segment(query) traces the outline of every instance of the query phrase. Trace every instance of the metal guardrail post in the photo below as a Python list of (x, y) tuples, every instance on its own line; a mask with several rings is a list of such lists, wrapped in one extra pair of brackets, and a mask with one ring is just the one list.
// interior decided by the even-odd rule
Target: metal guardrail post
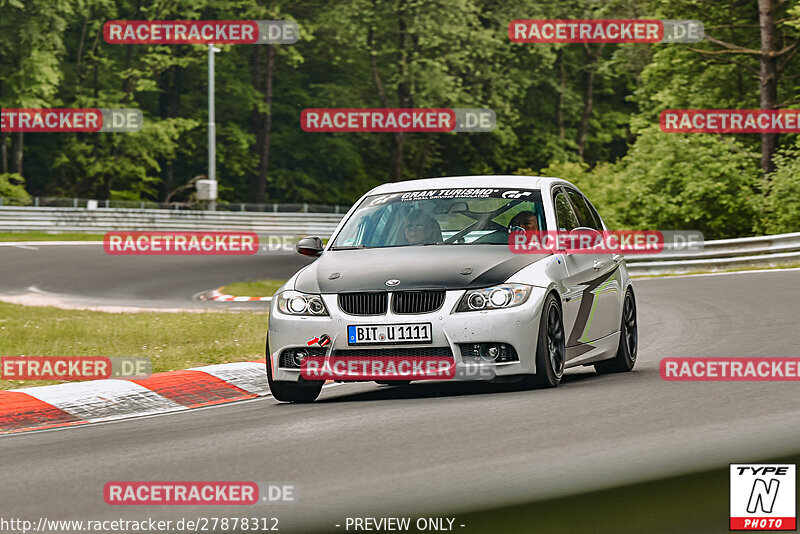
[(3, 198), (4, 197), (0, 196), (0, 208), (3, 204)]
[(77, 208), (78, 206), (78, 200), (77, 198), (73, 198), (73, 208)]
[(277, 213), (278, 211), (278, 205), (277, 203), (273, 203), (273, 213)]
[(37, 196), (38, 197), (34, 197), (34, 206), (37, 207), (39, 206), (39, 197)]
[(305, 203), (303, 205), (303, 213), (308, 213), (308, 205), (309, 204)]

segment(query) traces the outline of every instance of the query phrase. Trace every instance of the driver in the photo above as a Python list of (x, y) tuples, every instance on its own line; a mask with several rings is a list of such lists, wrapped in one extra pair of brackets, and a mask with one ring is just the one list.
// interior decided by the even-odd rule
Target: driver
[(407, 244), (433, 244), (442, 241), (441, 227), (435, 219), (418, 209), (410, 213), (406, 219), (404, 227), (405, 236)]
[(515, 231), (538, 232), (539, 230), (538, 220), (535, 214), (531, 211), (522, 211), (518, 213), (509, 221), (508, 232), (511, 233)]

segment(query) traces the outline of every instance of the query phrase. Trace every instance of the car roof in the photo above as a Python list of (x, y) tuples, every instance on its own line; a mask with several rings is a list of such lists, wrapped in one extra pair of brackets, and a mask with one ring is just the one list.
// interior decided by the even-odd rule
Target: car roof
[(400, 192), (417, 190), (449, 188), (480, 188), (495, 187), (510, 188), (543, 189), (555, 182), (568, 184), (567, 180), (551, 177), (525, 176), (514, 175), (479, 175), (475, 176), (457, 176), (421, 179), (387, 183), (378, 186), (369, 191), (368, 195)]

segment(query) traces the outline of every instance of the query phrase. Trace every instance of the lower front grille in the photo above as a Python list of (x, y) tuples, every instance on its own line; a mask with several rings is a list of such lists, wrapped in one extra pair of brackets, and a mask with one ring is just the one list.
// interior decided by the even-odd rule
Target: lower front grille
[(284, 368), (297, 369), (301, 368), (299, 364), (295, 359), (296, 354), (299, 352), (303, 352), (307, 357), (309, 356), (324, 357), (327, 349), (319, 347), (299, 347), (297, 348), (293, 348), (285, 349), (281, 352), (279, 360), (279, 367)]
[(359, 349), (342, 349), (333, 351), (333, 357), (339, 357), (344, 358), (348, 357), (373, 358), (412, 358), (416, 357), (423, 358), (433, 358), (437, 357), (446, 358), (452, 358), (453, 356), (450, 347), (418, 347), (414, 348)]

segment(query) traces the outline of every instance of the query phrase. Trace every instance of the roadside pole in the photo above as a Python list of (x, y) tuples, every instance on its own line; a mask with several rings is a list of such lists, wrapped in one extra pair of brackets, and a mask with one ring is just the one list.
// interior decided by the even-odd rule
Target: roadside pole
[[(221, 50), (217, 48), (211, 42), (208, 46), (208, 168), (208, 179), (213, 182), (216, 182), (216, 160), (215, 145), (216, 141), (215, 122), (215, 64), (214, 55)], [(212, 211), (216, 211), (216, 193), (213, 198), (209, 198), (208, 209)], [(213, 187), (215, 194), (218, 187)]]

